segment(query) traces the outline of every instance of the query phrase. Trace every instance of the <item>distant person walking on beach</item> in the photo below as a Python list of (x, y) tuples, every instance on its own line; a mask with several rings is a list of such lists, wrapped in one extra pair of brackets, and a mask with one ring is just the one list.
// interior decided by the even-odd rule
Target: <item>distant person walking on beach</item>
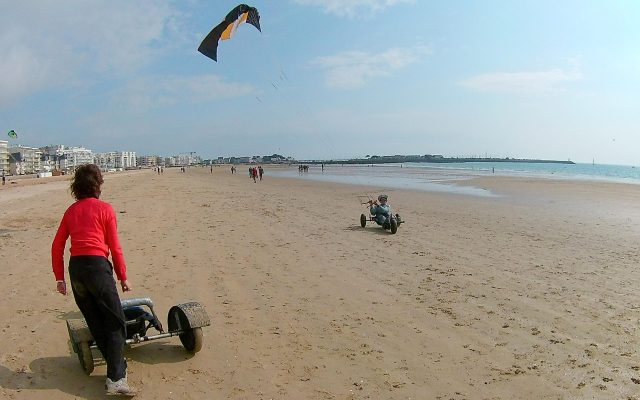
[(256, 182), (256, 180), (258, 173), (257, 169), (254, 166), (252, 170), (252, 175), (254, 182), (255, 184)]
[[(106, 361), (107, 367), (106, 387), (108, 395), (124, 395), (131, 396), (136, 393), (127, 383), (127, 364), (123, 354), (126, 337), (125, 317), (113, 276), (114, 269), (123, 292), (131, 291), (131, 287), (126, 275), (126, 267), (116, 228), (116, 215), (112, 206), (108, 203), (99, 200), (102, 185), (104, 181), (99, 167), (93, 164), (79, 166), (71, 181), (71, 192), (76, 201), (65, 212), (52, 244), (52, 266), (57, 282), (57, 291), (63, 295), (67, 294), (64, 269), (64, 252), (67, 239), (71, 236), (71, 256), (69, 260), (69, 275), (73, 294), (77, 305), (85, 319), (89, 329), (95, 340), (96, 344)], [(111, 252), (113, 266), (107, 258)]]
[(264, 171), (262, 167), (263, 166), (260, 166), (258, 168), (259, 178), (260, 182), (263, 178)]

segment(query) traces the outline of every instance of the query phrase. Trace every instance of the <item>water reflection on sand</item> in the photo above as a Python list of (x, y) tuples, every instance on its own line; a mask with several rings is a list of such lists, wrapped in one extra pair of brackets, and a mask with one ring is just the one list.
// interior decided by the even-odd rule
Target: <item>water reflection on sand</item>
[(467, 185), (457, 185), (455, 181), (467, 180), (475, 177), (467, 171), (451, 170), (420, 170), (413, 168), (402, 168), (397, 164), (392, 166), (388, 165), (360, 166), (348, 165), (343, 166), (337, 165), (325, 165), (324, 170), (318, 165), (312, 165), (307, 172), (300, 172), (296, 165), (287, 170), (269, 171), (269, 175), (279, 177), (308, 179), (320, 181), (401, 189), (409, 189), (487, 197), (498, 196), (489, 190)]

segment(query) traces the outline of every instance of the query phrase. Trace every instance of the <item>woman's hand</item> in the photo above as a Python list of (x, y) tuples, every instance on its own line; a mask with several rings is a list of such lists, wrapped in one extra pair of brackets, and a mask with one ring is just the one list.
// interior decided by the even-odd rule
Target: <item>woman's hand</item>
[(122, 289), (123, 292), (131, 291), (131, 285), (128, 280), (122, 280), (124, 281), (120, 281), (120, 282)]
[(57, 290), (60, 294), (65, 295), (67, 294), (66, 284), (63, 280), (62, 282), (57, 282)]

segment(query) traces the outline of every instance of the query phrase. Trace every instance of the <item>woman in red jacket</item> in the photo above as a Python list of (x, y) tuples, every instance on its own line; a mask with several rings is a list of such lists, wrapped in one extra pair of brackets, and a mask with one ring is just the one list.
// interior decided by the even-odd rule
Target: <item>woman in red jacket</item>
[[(52, 267), (57, 280), (57, 289), (62, 295), (67, 295), (67, 287), (64, 278), (64, 261), (63, 257), (67, 238), (71, 237), (69, 272), (72, 291), (76, 302), (85, 319), (98, 347), (106, 361), (107, 367), (106, 394), (132, 395), (136, 392), (128, 386), (126, 374), (127, 364), (123, 353), (126, 336), (126, 322), (123, 310), (113, 276), (114, 269), (123, 291), (131, 291), (131, 286), (126, 277), (126, 267), (117, 234), (116, 217), (113, 207), (109, 204), (99, 200), (103, 178), (98, 166), (90, 164), (79, 167), (72, 179), (70, 188), (73, 196), (77, 201), (68, 208), (64, 215), (52, 245)], [(107, 260), (110, 252), (114, 266)]]

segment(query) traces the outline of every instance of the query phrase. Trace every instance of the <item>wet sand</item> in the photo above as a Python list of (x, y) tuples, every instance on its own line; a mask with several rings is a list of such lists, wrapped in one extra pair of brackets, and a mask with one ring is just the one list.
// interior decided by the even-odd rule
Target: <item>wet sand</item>
[[(101, 197), (115, 207), (132, 292), (123, 297), (151, 297), (164, 324), (170, 306), (196, 300), (206, 308), (213, 325), (204, 329), (204, 348), (194, 357), (185, 352), (177, 338), (158, 340), (128, 348), (129, 380), (140, 392), (138, 399), (432, 399), (635, 398), (640, 396), (640, 365), (638, 331), (640, 315), (640, 185), (487, 177), (469, 183), (495, 192), (496, 198), (369, 187), (270, 177), (267, 165), (265, 180), (254, 184), (245, 171), (232, 175), (227, 167), (209, 168), (167, 169), (161, 177), (151, 170), (108, 174)], [(91, 377), (85, 376), (69, 348), (65, 319), (80, 316), (72, 297), (57, 294), (50, 264), (50, 245), (64, 210), (72, 203), (65, 181), (0, 190), (0, 271), (4, 300), (0, 305), (0, 397), (15, 399), (104, 399), (105, 365), (98, 365)], [(390, 205), (407, 221), (394, 236), (375, 226), (359, 227), (359, 215), (367, 210), (358, 200), (382, 191), (388, 193)]]

